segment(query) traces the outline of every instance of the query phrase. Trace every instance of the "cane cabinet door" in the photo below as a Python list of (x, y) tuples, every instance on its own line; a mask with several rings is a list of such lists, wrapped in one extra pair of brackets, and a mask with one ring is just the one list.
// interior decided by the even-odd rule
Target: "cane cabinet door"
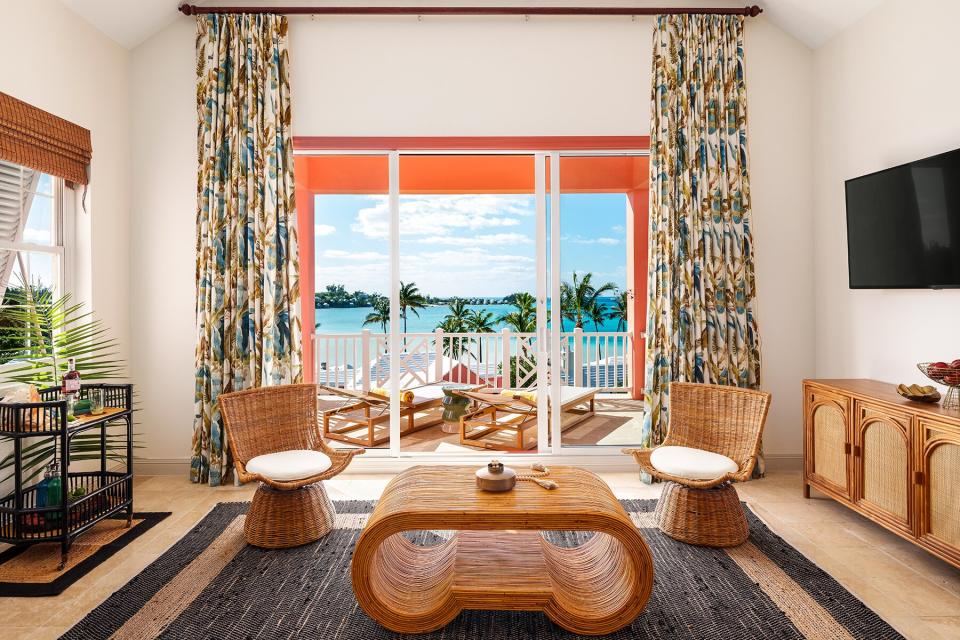
[(814, 387), (807, 387), (805, 397), (806, 443), (805, 469), (808, 482), (821, 489), (847, 499), (851, 499), (850, 465), (849, 459), (852, 448), (849, 430), (850, 398)]
[(960, 562), (960, 427), (920, 418), (918, 432), (922, 446), (916, 448), (919, 461), (919, 472), (916, 479), (920, 498), (919, 523), (919, 535), (921, 544), (956, 564)]
[(913, 465), (911, 459), (912, 419), (910, 415), (896, 411), (881, 405), (856, 400), (852, 459), (853, 463), (853, 498), (858, 506), (886, 524), (913, 536)]

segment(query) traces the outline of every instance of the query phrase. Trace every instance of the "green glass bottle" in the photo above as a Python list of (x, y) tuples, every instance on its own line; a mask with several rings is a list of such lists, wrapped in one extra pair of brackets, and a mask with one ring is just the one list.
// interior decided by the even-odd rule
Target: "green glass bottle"
[(42, 480), (37, 484), (36, 499), (37, 507), (45, 507), (47, 503), (47, 493), (50, 480), (52, 474), (49, 465), (45, 471)]
[[(50, 507), (61, 506), (63, 497), (62, 486), (62, 481), (59, 472), (59, 465), (55, 460), (50, 466), (50, 471), (51, 475), (47, 487), (46, 507)], [(47, 516), (47, 520), (54, 523), (58, 523), (61, 516), (61, 512), (48, 512)]]

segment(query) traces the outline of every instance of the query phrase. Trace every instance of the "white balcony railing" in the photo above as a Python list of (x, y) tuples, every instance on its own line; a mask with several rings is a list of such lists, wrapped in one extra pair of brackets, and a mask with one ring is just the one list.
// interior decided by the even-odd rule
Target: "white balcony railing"
[[(396, 362), (390, 362), (388, 335), (367, 330), (350, 334), (314, 334), (316, 379), (320, 384), (365, 391), (390, 384), (391, 368), (399, 370), (401, 387), (411, 387), (436, 382), (480, 383), (495, 387), (519, 388), (533, 386), (536, 381), (536, 334), (514, 332), (508, 329), (495, 333), (447, 333), (439, 329), (431, 333), (401, 333), (401, 350)], [(564, 385), (597, 387), (606, 391), (624, 391), (630, 389), (632, 378), (633, 336), (627, 332), (587, 332), (577, 329), (561, 334), (561, 378)]]

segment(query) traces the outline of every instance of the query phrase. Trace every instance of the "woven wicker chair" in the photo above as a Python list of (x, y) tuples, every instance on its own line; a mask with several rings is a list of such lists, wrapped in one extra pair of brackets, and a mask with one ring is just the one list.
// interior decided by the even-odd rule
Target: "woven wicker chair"
[[(240, 482), (256, 481), (260, 483), (245, 520), (245, 536), (250, 545), (267, 548), (288, 548), (315, 541), (328, 533), (334, 524), (335, 510), (322, 482), (341, 473), (356, 455), (364, 453), (363, 449), (337, 450), (327, 445), (322, 438), (318, 422), (317, 387), (312, 384), (296, 384), (253, 389), (219, 395), (219, 404), (229, 446)], [(256, 458), (255, 469), (264, 469), (263, 461), (272, 454), (288, 455), (278, 463), (274, 455), (272, 467), (279, 473), (258, 472), (247, 468)], [(315, 464), (300, 465), (306, 477), (298, 477), (289, 457), (292, 453), (295, 463), (297, 454)], [(313, 452), (318, 452), (330, 459), (327, 463)]]
[[(744, 511), (732, 482), (748, 480), (755, 465), (771, 397), (769, 393), (727, 386), (675, 382), (670, 384), (669, 401), (670, 424), (667, 436), (661, 446), (650, 449), (623, 449), (624, 453), (632, 455), (645, 472), (666, 482), (655, 513), (659, 528), (670, 537), (692, 544), (715, 547), (736, 546), (746, 541), (749, 531)], [(676, 455), (687, 456), (688, 469), (677, 470)], [(702, 460), (708, 463), (703, 470), (694, 468)], [(688, 449), (663, 449), (666, 447), (683, 447)]]

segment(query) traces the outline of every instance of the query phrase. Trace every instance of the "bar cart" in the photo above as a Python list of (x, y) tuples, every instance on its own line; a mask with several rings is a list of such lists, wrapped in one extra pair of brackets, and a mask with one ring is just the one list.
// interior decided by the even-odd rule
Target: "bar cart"
[[(101, 390), (103, 397), (103, 413), (98, 415), (82, 415), (69, 422), (67, 418), (67, 401), (60, 398), (60, 387), (52, 387), (39, 391), (41, 402), (0, 404), (0, 435), (12, 442), (14, 491), (0, 499), (0, 542), (16, 545), (27, 545), (42, 542), (61, 542), (61, 569), (65, 566), (71, 543), (80, 535), (104, 519), (126, 510), (127, 526), (132, 525), (133, 505), (132, 428), (132, 406), (133, 384), (82, 384), (77, 400), (89, 399), (95, 390)], [(24, 478), (24, 461), (31, 451), (29, 446), (49, 439), (55, 450), (55, 459), (60, 461), (58, 472), (62, 496), (45, 505), (47, 495), (40, 496), (38, 478)], [(70, 444), (78, 434), (99, 430), (100, 460), (87, 460), (69, 463)], [(120, 443), (120, 453), (123, 454), (123, 431), (109, 427), (125, 427), (125, 459), (117, 470), (116, 450), (108, 451), (108, 438)], [(78, 471), (77, 467), (93, 470)]]

